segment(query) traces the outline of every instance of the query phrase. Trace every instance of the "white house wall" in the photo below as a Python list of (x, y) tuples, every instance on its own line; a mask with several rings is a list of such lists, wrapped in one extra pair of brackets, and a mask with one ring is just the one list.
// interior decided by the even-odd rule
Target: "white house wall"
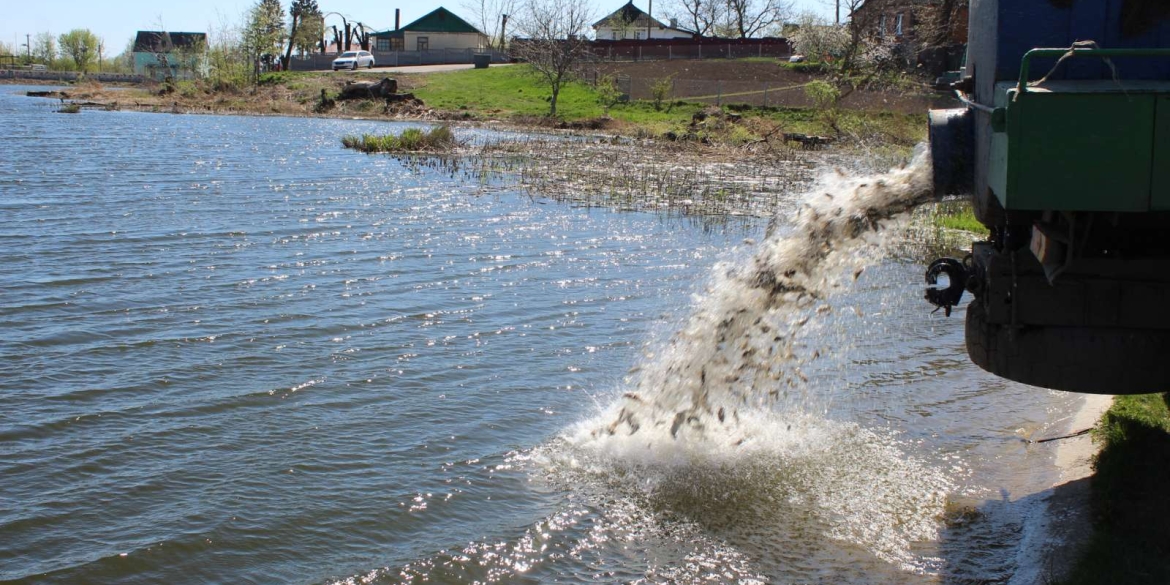
[(453, 49), (464, 50), (468, 49), (475, 50), (483, 50), (487, 44), (486, 36), (478, 33), (415, 32), (407, 30), (404, 34), (404, 50), (409, 51), (418, 50), (418, 37), (426, 37), (428, 41), (428, 50), (440, 50)]
[[(596, 28), (596, 40), (640, 40), (646, 38), (646, 27), (636, 28), (632, 26), (615, 30), (618, 34), (614, 37), (615, 29), (612, 27), (603, 25)], [(650, 39), (663, 39), (692, 38), (692, 34), (674, 29), (651, 26), (650, 33)]]

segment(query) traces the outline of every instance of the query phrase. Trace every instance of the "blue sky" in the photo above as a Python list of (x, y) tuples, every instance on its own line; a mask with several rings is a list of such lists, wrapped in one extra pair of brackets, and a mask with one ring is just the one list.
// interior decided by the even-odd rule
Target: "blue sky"
[[(160, 25), (171, 31), (207, 31), (224, 23), (239, 24), (243, 19), (242, 15), (256, 0), (172, 0), (163, 2), (140, 0), (96, 1), (88, 0), (5, 0), (6, 6), (0, 10), (0, 40), (22, 51), (26, 34), (49, 32), (56, 36), (75, 28), (87, 28), (103, 38), (109, 54), (115, 54), (123, 50), (137, 30), (157, 30)], [(402, 9), (402, 24), (406, 24), (442, 5), (460, 15), (470, 16), (462, 6), (464, 0), (401, 0), (317, 0), (324, 12), (334, 11), (378, 29), (393, 28), (394, 8)], [(824, 0), (796, 0), (797, 8), (831, 16), (832, 10)], [(617, 10), (626, 0), (583, 0), (593, 5), (598, 16)], [(654, 9), (655, 16), (660, 15), (670, 0), (659, 0)], [(645, 10), (648, 0), (635, 0), (635, 4)], [(290, 0), (281, 0), (287, 8)]]

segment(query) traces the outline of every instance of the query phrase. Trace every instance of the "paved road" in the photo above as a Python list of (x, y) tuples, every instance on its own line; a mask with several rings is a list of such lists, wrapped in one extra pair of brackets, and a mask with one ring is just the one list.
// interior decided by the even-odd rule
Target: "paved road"
[[(449, 65), (435, 65), (413, 66), (385, 67), (376, 67), (368, 70), (364, 69), (355, 72), (347, 70), (341, 70), (334, 73), (341, 74), (375, 74), (398, 73), (430, 73), (470, 69), (474, 67), (472, 64), (453, 64)], [(512, 64), (506, 63), (493, 63), (490, 67), (500, 67), (509, 66)]]

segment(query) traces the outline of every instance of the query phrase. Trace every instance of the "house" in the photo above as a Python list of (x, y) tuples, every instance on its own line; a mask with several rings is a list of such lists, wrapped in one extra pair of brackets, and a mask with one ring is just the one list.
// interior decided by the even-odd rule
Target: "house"
[(595, 38), (600, 41), (613, 40), (676, 39), (690, 39), (698, 36), (694, 32), (679, 28), (675, 19), (671, 19), (670, 25), (661, 22), (635, 6), (631, 0), (620, 8), (592, 25), (595, 32)]
[(485, 34), (458, 16), (443, 7), (439, 8), (400, 28), (371, 34), (374, 51), (410, 51), (467, 50), (481, 51), (489, 47), (489, 39)]
[(860, 27), (874, 38), (896, 44), (919, 42), (938, 45), (951, 43), (960, 44), (967, 42), (968, 0), (866, 0), (851, 13), (850, 18), (853, 24)]
[(188, 32), (138, 31), (132, 48), (134, 73), (148, 77), (161, 80), (169, 76), (176, 79), (191, 78), (202, 73), (206, 66), (207, 33)]

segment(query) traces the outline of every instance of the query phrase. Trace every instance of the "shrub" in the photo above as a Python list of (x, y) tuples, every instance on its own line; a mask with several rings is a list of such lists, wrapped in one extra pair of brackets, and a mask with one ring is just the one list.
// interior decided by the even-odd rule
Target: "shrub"
[(387, 135), (379, 136), (368, 134), (361, 136), (347, 135), (342, 138), (343, 147), (359, 150), (368, 153), (382, 152), (397, 153), (420, 152), (444, 152), (456, 148), (461, 144), (455, 137), (449, 127), (444, 125), (433, 128), (427, 131), (417, 128), (408, 128), (398, 135)]
[(656, 111), (661, 111), (663, 104), (666, 100), (673, 89), (674, 82), (672, 75), (660, 79), (654, 82), (650, 88), (652, 98), (652, 102)]
[(624, 95), (618, 85), (615, 77), (611, 75), (605, 75), (598, 78), (595, 90), (597, 94), (599, 104), (603, 106), (606, 115), (608, 116), (611, 107), (623, 100)]

